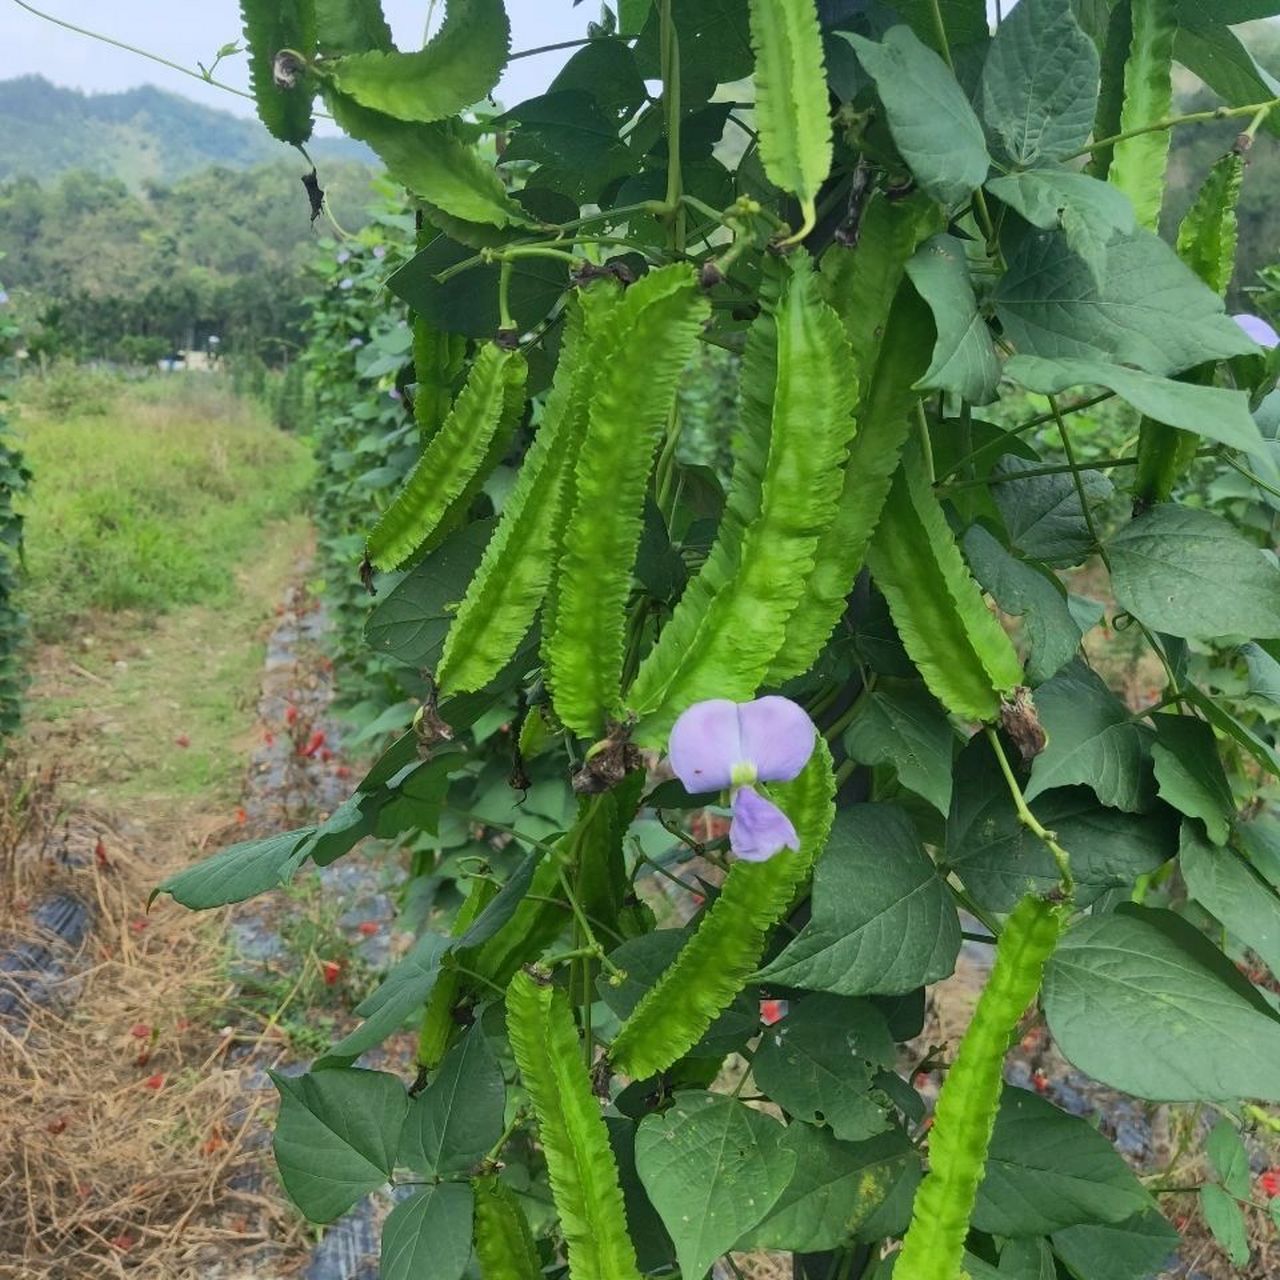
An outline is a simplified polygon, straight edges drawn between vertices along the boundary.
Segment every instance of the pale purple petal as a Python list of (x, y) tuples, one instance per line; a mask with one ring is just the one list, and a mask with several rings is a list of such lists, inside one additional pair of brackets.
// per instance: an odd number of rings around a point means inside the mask
[(722, 790), (730, 785), (733, 765), (742, 759), (737, 705), (726, 699), (712, 699), (693, 704), (680, 715), (672, 729), (669, 741), (669, 758), (673, 770), (686, 789), (693, 794)]
[(814, 725), (805, 711), (790, 699), (775, 695), (761, 698), (738, 707), (743, 757), (755, 766), (758, 778), (763, 781), (788, 781), (797, 776), (809, 759), (814, 749), (816, 733)]
[(1232, 317), (1246, 334), (1262, 347), (1269, 349), (1276, 347), (1280, 342), (1280, 336), (1270, 324), (1262, 318), (1246, 313), (1240, 313)]
[(781, 809), (758, 793), (751, 787), (740, 787), (734, 793), (732, 803), (732, 818), (729, 835), (731, 848), (735, 855), (747, 861), (765, 861), (786, 847), (798, 851), (799, 841), (794, 826)]

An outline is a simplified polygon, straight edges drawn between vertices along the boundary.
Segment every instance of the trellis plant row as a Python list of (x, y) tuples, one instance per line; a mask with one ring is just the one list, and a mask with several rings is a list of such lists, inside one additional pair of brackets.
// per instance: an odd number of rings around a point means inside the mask
[(23, 652), (27, 633), (26, 622), (18, 601), (22, 563), (23, 518), (16, 506), (31, 483), (31, 475), (4, 413), (5, 385), (16, 377), (19, 330), (9, 315), (7, 294), (0, 285), (0, 752), (5, 736), (13, 732), (19, 723), (23, 690), (25, 686)]
[[(245, 0), (258, 113), (276, 138), (304, 147), (317, 97), (341, 128), (376, 151), (415, 209), (415, 250), (402, 265), (362, 258), (361, 288), (386, 283), (386, 327), (348, 335), (327, 296), (312, 366), (336, 398), (353, 369), (343, 343), (395, 331), (396, 307), (412, 309), (413, 338), (385, 338), (387, 369), (411, 354), (414, 431), (388, 409), (348, 409), (376, 455), (392, 437), (408, 473), (369, 476), (349, 443), (324, 457), (353, 521), (343, 549), (377, 593), (367, 639), (420, 680), (417, 710), (351, 797), (326, 823), (225, 850), (160, 886), (187, 907), (209, 908), (269, 891), (374, 835), (485, 829), (511, 837), (504, 866), (487, 843), (455, 861), (466, 897), (449, 930), (428, 928), (357, 1010), (361, 1023), (297, 1078), (283, 1078), (274, 1149), (286, 1189), (309, 1219), (325, 1223), (386, 1182), (412, 1187), (383, 1229), (383, 1277), (704, 1275), (731, 1250), (790, 1250), (801, 1275), (947, 1280), (994, 1275), (1136, 1280), (1159, 1272), (1178, 1243), (1160, 1201), (1184, 1169), (1141, 1181), (1092, 1125), (1001, 1081), (1007, 1045), (1034, 1018), (1087, 1076), (1146, 1100), (1206, 1104), (1220, 1113), (1201, 1195), (1207, 1221), (1238, 1264), (1249, 1254), (1250, 1187), (1241, 1133), (1280, 1099), (1280, 1016), (1257, 982), (1278, 962), (1274, 705), (1280, 694), (1280, 575), (1269, 540), (1278, 493), (1274, 333), (1226, 313), (1245, 155), (1280, 129), (1273, 89), (1229, 25), (1280, 8), (1262, 1), (1022, 0), (990, 31), (983, 0), (868, 6), (793, 0), (625, 0), (571, 47), (545, 94), (503, 109), (486, 101), (514, 53), (502, 0), (452, 0), (423, 49), (398, 51), (375, 0)], [(1168, 244), (1156, 234), (1170, 129), (1175, 64), (1206, 80), (1241, 134)], [(945, 1081), (931, 1119), (896, 1046), (921, 1033), (926, 988), (954, 971), (962, 907), (989, 929), (995, 966), (966, 1033), (934, 1060)], [(681, 377), (707, 344), (740, 355), (728, 485), (681, 454)], [(1155, 704), (1135, 713), (1090, 665), (1099, 609), (1068, 593), (1058, 572), (1087, 564), (1164, 677)], [(1134, 451), (1078, 462), (1073, 412), (1102, 396), (1131, 407)], [(693, 920), (661, 928), (636, 883), (656, 867)], [(414, 1059), (365, 1068), (360, 1058), (405, 1026), (420, 1029)], [(663, 850), (678, 839), (721, 869), (716, 884), (681, 876)], [(684, 815), (723, 800), (733, 817), (727, 838), (695, 837)], [(991, 408), (1031, 396), (1046, 409), (1008, 429)], [(485, 746), (503, 726), (516, 748), (509, 778)], [(1041, 458), (1027, 434), (1048, 423), (1057, 449)]]

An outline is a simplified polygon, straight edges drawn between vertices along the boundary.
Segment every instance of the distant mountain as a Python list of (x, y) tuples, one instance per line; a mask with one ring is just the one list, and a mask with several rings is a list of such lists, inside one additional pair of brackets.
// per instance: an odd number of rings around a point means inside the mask
[[(237, 169), (254, 167), (297, 154), (271, 138), (258, 122), (198, 104), (182, 96), (148, 86), (117, 93), (90, 94), (54, 85), (39, 75), (0, 81), (0, 179), (25, 175), (47, 180), (73, 168), (115, 178), (136, 190), (146, 181), (170, 182), (213, 165)], [(371, 153), (359, 143), (337, 138), (314, 140), (307, 148), (313, 158), (373, 161)]]

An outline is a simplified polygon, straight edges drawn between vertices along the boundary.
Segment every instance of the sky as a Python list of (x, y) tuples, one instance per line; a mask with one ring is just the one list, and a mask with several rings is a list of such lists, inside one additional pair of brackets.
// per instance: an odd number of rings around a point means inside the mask
[[(0, 80), (37, 72), (57, 85), (91, 91), (117, 91), (148, 83), (177, 92), (207, 105), (250, 117), (253, 103), (133, 54), (54, 25), (26, 10), (15, 0), (0, 0)], [(220, 46), (240, 36), (238, 0), (42, 0), (30, 0), (34, 7), (52, 16), (159, 55), (194, 69), (198, 60), (208, 67)], [(585, 36), (587, 24), (599, 10), (591, 1), (576, 6), (552, 0), (508, 0), (507, 7), (512, 26), (512, 48), (518, 50)], [(511, 64), (495, 92), (500, 99), (514, 103), (542, 91), (570, 51), (519, 59)], [(399, 48), (410, 49), (421, 45), (427, 0), (383, 0), (383, 7)], [(242, 54), (219, 65), (215, 77), (247, 90), (247, 62)]]

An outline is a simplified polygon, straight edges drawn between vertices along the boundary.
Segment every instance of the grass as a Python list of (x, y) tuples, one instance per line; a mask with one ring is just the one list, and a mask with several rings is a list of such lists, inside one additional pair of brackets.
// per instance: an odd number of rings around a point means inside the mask
[(264, 523), (297, 511), (313, 465), (305, 444), (274, 429), (258, 406), (236, 397), (220, 377), (194, 374), (150, 381), (113, 392), (97, 384), (71, 409), (44, 408), (34, 388), (19, 416), (19, 431), (36, 480), (27, 507), (27, 562), (31, 581), (24, 600), (38, 639), (63, 639), (89, 612), (135, 610), (150, 615), (189, 604), (227, 605), (237, 593), (235, 568), (254, 551)]

